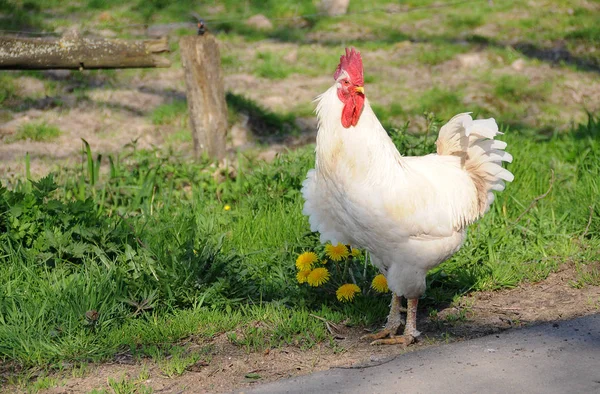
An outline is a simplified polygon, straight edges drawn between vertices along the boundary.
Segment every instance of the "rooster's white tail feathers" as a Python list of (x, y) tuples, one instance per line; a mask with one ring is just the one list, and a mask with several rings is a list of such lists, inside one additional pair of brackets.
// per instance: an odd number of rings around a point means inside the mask
[(460, 157), (464, 169), (470, 176), (476, 188), (479, 206), (479, 216), (483, 215), (487, 211), (494, 200), (494, 195), (491, 191), (503, 191), (505, 186), (504, 181), (512, 182), (514, 178), (513, 174), (502, 167), (502, 162), (512, 162), (512, 156), (504, 150), (508, 144), (502, 141), (494, 140), (495, 137), (504, 133), (499, 132), (497, 124), (493, 118), (480, 120), (473, 120), (469, 113), (464, 113), (455, 116), (445, 125), (440, 129), (439, 136), (436, 142), (438, 155), (451, 155)]

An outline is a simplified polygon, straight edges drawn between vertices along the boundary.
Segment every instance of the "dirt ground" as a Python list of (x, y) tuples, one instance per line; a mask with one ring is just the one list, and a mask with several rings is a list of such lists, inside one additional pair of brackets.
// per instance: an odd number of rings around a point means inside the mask
[[(237, 391), (263, 383), (332, 368), (360, 368), (374, 365), (401, 354), (453, 341), (461, 341), (510, 329), (552, 321), (557, 321), (600, 312), (600, 286), (589, 286), (579, 289), (572, 286), (579, 273), (572, 264), (567, 264), (543, 281), (536, 283), (525, 283), (514, 289), (491, 292), (476, 292), (463, 297), (458, 303), (439, 312), (436, 317), (428, 316), (422, 310), (418, 318), (418, 324), (422, 334), (419, 342), (406, 348), (400, 345), (382, 346), (371, 346), (360, 338), (366, 331), (355, 328), (339, 327), (335, 334), (344, 339), (334, 339), (335, 346), (325, 343), (306, 351), (292, 346), (268, 350), (262, 353), (248, 353), (242, 348), (231, 344), (224, 333), (207, 342), (190, 339), (188, 343), (192, 348), (212, 345), (212, 353), (204, 360), (200, 360), (179, 377), (167, 377), (159, 365), (149, 360), (139, 363), (126, 354), (118, 355), (112, 363), (89, 366), (83, 377), (74, 377), (70, 374), (57, 375), (60, 385), (43, 392), (52, 393), (87, 393), (94, 389), (109, 389), (108, 381), (124, 379), (153, 389), (155, 393), (215, 393)], [(3, 392), (14, 392), (14, 388), (9, 387)], [(460, 315), (460, 319), (453, 318)]]

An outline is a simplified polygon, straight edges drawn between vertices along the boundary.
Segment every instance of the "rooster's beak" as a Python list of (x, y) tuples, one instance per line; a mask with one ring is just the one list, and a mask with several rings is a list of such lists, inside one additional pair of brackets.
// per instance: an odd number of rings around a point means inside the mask
[(355, 91), (364, 95), (364, 87), (362, 86), (357, 86), (356, 88), (355, 86)]

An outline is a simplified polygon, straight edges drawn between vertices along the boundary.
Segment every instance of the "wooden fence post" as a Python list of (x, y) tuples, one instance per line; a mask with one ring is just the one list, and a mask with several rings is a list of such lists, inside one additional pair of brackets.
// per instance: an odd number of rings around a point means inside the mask
[(222, 70), (221, 69), (220, 54), (217, 41), (213, 35), (208, 32), (203, 35), (181, 37), (180, 43), (180, 52), (185, 73), (188, 106), (194, 144), (195, 155), (198, 157), (205, 153), (213, 158), (220, 159), (225, 156), (225, 146), (227, 127), (227, 110)]

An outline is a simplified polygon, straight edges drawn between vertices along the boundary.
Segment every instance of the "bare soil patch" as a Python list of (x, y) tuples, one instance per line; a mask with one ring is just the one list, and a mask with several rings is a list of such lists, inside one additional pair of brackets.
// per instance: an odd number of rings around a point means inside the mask
[[(344, 339), (336, 339), (305, 350), (291, 346), (267, 350), (260, 353), (247, 353), (243, 348), (230, 344), (225, 332), (208, 341), (191, 338), (187, 341), (191, 350), (210, 346), (210, 352), (180, 377), (167, 377), (159, 365), (149, 360), (137, 363), (127, 354), (118, 355), (113, 362), (91, 366), (85, 376), (75, 378), (65, 374), (59, 377), (59, 385), (45, 392), (52, 393), (86, 393), (93, 389), (108, 388), (108, 379), (135, 381), (148, 387), (159, 393), (180, 393), (227, 392), (243, 389), (258, 384), (332, 368), (358, 368), (377, 364), (391, 357), (452, 341), (460, 341), (491, 334), (517, 327), (573, 318), (600, 312), (600, 286), (572, 287), (580, 274), (573, 264), (567, 264), (543, 281), (535, 283), (524, 283), (513, 289), (491, 292), (476, 292), (463, 297), (458, 303), (439, 312), (436, 317), (426, 316), (423, 310), (419, 317), (419, 327), (423, 334), (419, 342), (406, 348), (399, 345), (385, 346), (372, 346), (358, 338), (366, 332), (363, 328), (341, 327), (341, 333)], [(15, 392), (15, 387), (7, 387), (2, 392)], [(139, 380), (139, 376), (148, 373), (146, 378)]]

